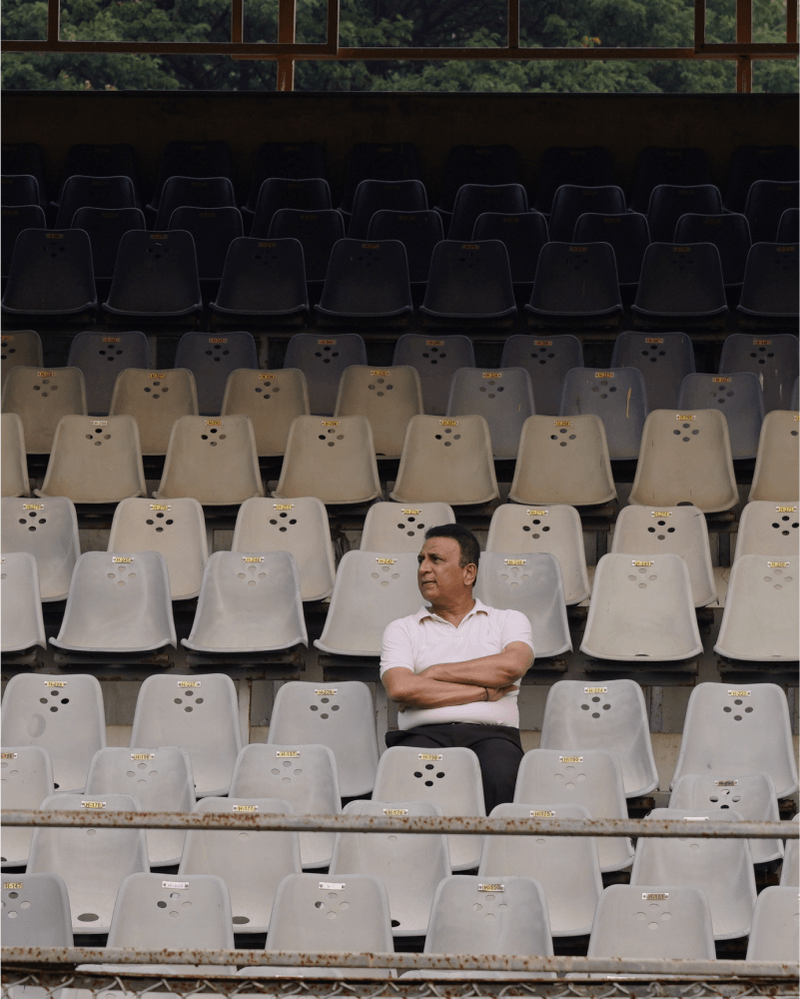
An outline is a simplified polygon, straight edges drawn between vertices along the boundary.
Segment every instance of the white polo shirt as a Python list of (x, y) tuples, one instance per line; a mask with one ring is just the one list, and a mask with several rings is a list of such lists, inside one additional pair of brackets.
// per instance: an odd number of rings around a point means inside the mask
[[(498, 653), (514, 641), (524, 642), (533, 650), (530, 623), (524, 614), (515, 610), (488, 607), (476, 598), (474, 607), (457, 626), (432, 613), (429, 607), (423, 606), (417, 613), (394, 621), (384, 630), (380, 671), (381, 677), (388, 669), (399, 667), (409, 669), (418, 674), (434, 664), (464, 661)], [(496, 702), (485, 701), (428, 709), (411, 709), (398, 713), (398, 728), (404, 730), (422, 725), (461, 722), (519, 727), (518, 694), (518, 690), (508, 693)]]

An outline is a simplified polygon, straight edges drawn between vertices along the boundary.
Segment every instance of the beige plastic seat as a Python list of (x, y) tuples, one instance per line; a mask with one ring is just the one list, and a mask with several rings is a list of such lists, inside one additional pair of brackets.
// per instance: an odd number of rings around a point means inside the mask
[(658, 787), (658, 776), (651, 744), (648, 717), (641, 686), (632, 679), (603, 680), (589, 685), (582, 681), (561, 680), (552, 685), (547, 694), (539, 748), (560, 750), (571, 754), (579, 749), (604, 749), (616, 755), (622, 771), (626, 798), (641, 796)]
[(83, 373), (78, 367), (44, 368), (20, 366), (9, 372), (2, 389), (2, 412), (16, 412), (22, 420), (27, 451), (31, 454), (47, 454), (51, 452), (58, 423), (63, 416), (70, 414), (87, 415), (86, 392)]
[(689, 575), (685, 561), (678, 555), (641, 553), (635, 556), (611, 553), (600, 557), (595, 573), (592, 596), (581, 651), (592, 657), (633, 662), (684, 660), (700, 654), (703, 648), (696, 619)]
[(39, 577), (36, 560), (29, 552), (11, 552), (0, 557), (0, 575), (2, 599), (3, 623), (0, 642), (3, 654), (18, 652), (38, 646), (44, 649), (47, 644), (44, 627)]
[(340, 561), (328, 612), (320, 639), (314, 639), (314, 645), (322, 651), (340, 655), (378, 657), (381, 653), (383, 631), (393, 620), (416, 612), (422, 603), (417, 584), (417, 555), (411, 552), (386, 555), (365, 551), (348, 551)]
[(766, 960), (792, 962), (798, 962), (798, 932), (800, 920), (797, 888), (789, 886), (769, 886), (759, 894), (754, 911), (746, 957), (748, 961)]
[(259, 653), (291, 648), (298, 644), (307, 645), (308, 640), (301, 600), (299, 575), (293, 556), (288, 551), (275, 551), (262, 554), (217, 551), (210, 556), (206, 564), (196, 613), (189, 637), (181, 639), (181, 645), (196, 652), (219, 655), (223, 654)]
[(452, 506), (488, 503), (499, 496), (488, 424), (483, 416), (448, 417), (444, 418), (428, 415), (413, 416), (408, 424), (397, 479), (390, 498), (401, 503), (444, 502)]
[(736, 542), (735, 557), (752, 554), (783, 556), (797, 559), (800, 555), (799, 531), (800, 527), (800, 504), (796, 501), (771, 502), (764, 500), (754, 500), (744, 505), (740, 516)]
[(108, 551), (137, 553), (155, 550), (162, 555), (167, 565), (171, 600), (182, 600), (196, 597), (200, 591), (203, 571), (208, 555), (207, 533), (202, 507), (196, 499), (188, 497), (162, 502), (155, 502), (146, 498), (126, 498), (116, 507), (109, 536)]
[(498, 506), (492, 515), (486, 543), (486, 552), (501, 552), (505, 554), (545, 552), (552, 554), (559, 563), (566, 605), (577, 604), (589, 596), (590, 590), (580, 516), (573, 506), (561, 504), (539, 507), (510, 503)]
[(232, 371), (227, 380), (220, 415), (243, 414), (250, 418), (254, 430), (257, 454), (266, 457), (279, 456), (285, 453), (290, 426), (295, 417), (310, 414), (310, 406), (307, 382), (303, 372), (295, 367), (268, 371), (241, 368)]
[(323, 503), (317, 497), (296, 497), (285, 502), (259, 497), (246, 500), (239, 509), (231, 546), (232, 551), (267, 553), (281, 550), (290, 552), (294, 557), (300, 581), (300, 592), (302, 601), (317, 601), (328, 597), (333, 590), (335, 575), (335, 559), (327, 512)]
[(57, 429), (50, 458), (42, 487), (34, 491), (37, 496), (66, 496), (76, 503), (92, 504), (117, 502), (127, 497), (147, 495), (136, 420), (129, 416), (120, 416), (99, 418), (71, 415), (63, 417)]
[(670, 410), (656, 410), (650, 413), (645, 422), (639, 456), (629, 502), (650, 507), (670, 507), (691, 503), (704, 513), (726, 511), (739, 502), (726, 419), (719, 409), (686, 412)]
[(537, 505), (560, 504), (579, 506), (604, 504), (614, 500), (616, 495), (605, 432), (601, 419), (593, 414), (566, 417), (532, 416), (525, 421), (509, 496), (511, 502)]
[(377, 502), (370, 507), (364, 521), (360, 548), (366, 551), (391, 553), (408, 552), (418, 553), (423, 545), (425, 532), (429, 527), (455, 523), (455, 515), (449, 504), (436, 502), (411, 505), (392, 502)]
[[(49, 753), (43, 746), (4, 746), (0, 755), (0, 779), (3, 807), (10, 810), (39, 808), (43, 800), (54, 793), (53, 769)], [(3, 826), (1, 835), (0, 864), (3, 868), (23, 867), (27, 864), (33, 829), (28, 827)]]
[(762, 424), (749, 500), (768, 500), (778, 502), (783, 498), (797, 495), (800, 462), (798, 458), (800, 415), (797, 411), (775, 410), (766, 415)]
[(55, 497), (41, 501), (4, 497), (2, 501), (2, 546), (4, 552), (25, 551), (36, 557), (42, 602), (50, 602), (66, 599), (73, 569), (80, 552), (78, 525), (74, 504), (66, 497)]
[(533, 392), (530, 375), (524, 367), (512, 367), (489, 370), (465, 367), (456, 371), (451, 381), (447, 412), (447, 416), (481, 415), (486, 419), (489, 427), (494, 457), (498, 459), (515, 459), (518, 451), (520, 434), (525, 420), (535, 412)]
[(326, 504), (363, 504), (381, 496), (381, 490), (370, 423), (365, 416), (350, 416), (337, 419), (308, 415), (296, 417), (291, 426), (279, 479), (272, 496), (288, 499), (305, 496), (315, 496)]
[(2, 459), (2, 469), (0, 474), (2, 497), (30, 496), (30, 486), (28, 477), (23, 425), (19, 415), (12, 413), (3, 413), (0, 417), (0, 455)]
[(714, 650), (727, 658), (763, 662), (800, 660), (800, 617), (798, 613), (798, 572), (800, 568), (800, 559), (765, 555), (743, 555), (735, 559), (731, 571), (720, 630)]
[[(800, 841), (796, 838), (787, 839), (786, 843), (784, 860), (781, 868), (780, 887), (791, 886), (796, 890), (800, 887)], [(800, 815), (795, 815), (793, 821), (796, 823), (800, 822)]]
[(255, 446), (254, 432), (249, 418), (241, 415), (222, 417), (183, 416), (176, 421), (172, 429), (162, 477), (153, 498), (166, 500), (190, 495), (204, 505), (237, 505), (250, 497), (264, 495)]
[(129, 368), (121, 371), (116, 380), (109, 410), (110, 415), (130, 415), (136, 419), (140, 435), (142, 453), (148, 455), (166, 454), (172, 427), (176, 420), (183, 416), (196, 416), (198, 412), (197, 390), (193, 373), (187, 368), (156, 370)]
[(384, 368), (356, 365), (345, 368), (340, 379), (334, 414), (335, 418), (354, 415), (362, 415), (368, 418), (372, 429), (375, 449), (378, 458), (398, 458), (402, 452), (406, 428), (411, 417), (424, 413), (421, 383), (417, 369), (411, 366), (395, 366)]
[(637, 556), (643, 552), (680, 555), (685, 562), (689, 573), (694, 607), (705, 607), (717, 599), (706, 521), (702, 512), (694, 506), (651, 508), (631, 505), (621, 509), (614, 526), (611, 553)]
[(678, 758), (671, 788), (683, 774), (734, 773), (765, 772), (772, 778), (778, 799), (792, 794), (798, 789), (798, 774), (792, 743), (789, 711), (785, 693), (777, 684), (757, 683), (736, 687), (723, 683), (703, 682), (692, 689), (687, 706)]
[(43, 367), (42, 341), (37, 331), (31, 330), (4, 331), (0, 337), (0, 367), (3, 384), (7, 375), (12, 369), (18, 366), (27, 366), (39, 369)]
[[(628, 812), (621, 768), (613, 753), (600, 749), (573, 751), (542, 749), (535, 749), (527, 752), (521, 761), (515, 788), (514, 801), (518, 803), (546, 801), (562, 804), (579, 804), (586, 808), (593, 819), (615, 818), (628, 819)], [(596, 839), (601, 873), (619, 871), (628, 867), (633, 859), (633, 847), (630, 838), (600, 836)]]

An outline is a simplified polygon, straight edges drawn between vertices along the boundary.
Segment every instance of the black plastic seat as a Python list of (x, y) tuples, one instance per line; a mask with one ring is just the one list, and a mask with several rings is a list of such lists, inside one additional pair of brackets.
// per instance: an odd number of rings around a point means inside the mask
[(252, 218), (262, 183), (269, 178), (301, 178), (316, 177), (327, 178), (323, 147), (315, 141), (293, 143), (267, 142), (260, 145), (257, 150), (251, 176), (247, 200), (242, 207), (242, 212)]
[(412, 304), (406, 252), (403, 244), (395, 240), (387, 240), (373, 243), (344, 238), (334, 245), (319, 304), (315, 306), (317, 318), (323, 324), (335, 324), (343, 322), (363, 321), (405, 325), (412, 310)]
[(556, 191), (553, 199), (549, 223), (550, 241), (565, 242), (572, 241), (576, 222), (580, 216), (586, 213), (603, 214), (621, 214), (626, 212), (625, 196), (621, 188), (613, 185), (603, 186), (585, 187), (569, 184), (563, 184)]
[(515, 151), (510, 145), (458, 145), (451, 148), (445, 166), (441, 191), (437, 208), (444, 216), (452, 212), (458, 190), (465, 184), (500, 185), (517, 183), (519, 179)]
[(543, 337), (518, 334), (509, 337), (504, 344), (500, 365), (504, 367), (524, 367), (530, 375), (537, 414), (554, 415), (559, 414), (563, 383), (567, 372), (573, 368), (585, 366), (581, 341), (571, 334), (560, 334)]
[(368, 241), (385, 240), (399, 240), (405, 246), (408, 264), (410, 283), (415, 284), (423, 284), (427, 282), (434, 246), (444, 238), (441, 215), (433, 210), (411, 212), (380, 210), (372, 215), (367, 235)]
[(427, 193), (422, 182), (418, 180), (379, 180), (370, 179), (361, 181), (353, 197), (352, 212), (347, 231), (347, 237), (355, 239), (366, 239), (372, 215), (381, 210), (408, 212), (424, 211), (428, 209)]
[(108, 209), (88, 207), (83, 207), (74, 213), (71, 228), (84, 230), (88, 233), (91, 244), (95, 279), (110, 279), (113, 275), (120, 243), (124, 234), (132, 230), (145, 230), (146, 226), (144, 214), (139, 208)]
[(334, 242), (345, 237), (345, 229), (343, 216), (338, 210), (328, 209), (313, 212), (286, 208), (276, 211), (272, 217), (267, 238), (268, 240), (290, 238), (298, 240), (302, 244), (305, 266), (306, 283), (319, 283), (324, 282)]
[(36, 143), (10, 143), (2, 142), (2, 175), (10, 175), (29, 174), (36, 178), (38, 185), (40, 197), (37, 203), (44, 207), (45, 203), (44, 157), (42, 147)]
[(186, 176), (198, 178), (219, 177), (231, 177), (230, 151), (226, 141), (197, 141), (175, 140), (167, 144), (161, 157), (157, 184), (149, 208), (156, 212), (160, 204), (162, 190), (166, 181), (172, 176)]
[(708, 156), (705, 150), (697, 147), (683, 147), (673, 148), (649, 146), (643, 149), (637, 158), (629, 205), (633, 211), (647, 213), (651, 191), (660, 184), (684, 186), (707, 184), (712, 180)]
[(656, 242), (647, 247), (643, 261), (641, 277), (632, 311), (636, 325), (661, 327), (684, 324), (720, 326), (727, 308), (719, 250), (713, 243), (679, 244)]
[(227, 378), (232, 371), (242, 368), (258, 368), (258, 354), (253, 336), (249, 332), (237, 331), (220, 336), (199, 332), (186, 333), (180, 338), (175, 355), (175, 368), (187, 368), (193, 373), (197, 390), (198, 410), (200, 415), (220, 415)]
[(104, 332), (84, 331), (75, 335), (70, 344), (67, 366), (79, 368), (83, 372), (86, 391), (87, 413), (91, 415), (108, 415), (117, 375), (123, 370), (129, 368), (147, 368), (149, 364), (149, 349), (146, 336), (138, 331), (108, 333)]
[(37, 204), (26, 205), (3, 207), (0, 228), (2, 235), (2, 248), (0, 254), (0, 274), (5, 277), (8, 273), (12, 254), (17, 237), (23, 230), (31, 228), (38, 229), (44, 229), (46, 225), (44, 210)]
[(243, 222), (239, 208), (231, 207), (212, 208), (204, 207), (183, 206), (175, 209), (170, 217), (168, 226), (169, 230), (181, 229), (190, 232), (194, 239), (197, 258), (199, 280), (218, 281), (221, 277), (228, 249), (233, 240), (243, 236)]
[(156, 230), (169, 228), (172, 214), (177, 208), (185, 206), (213, 208), (233, 207), (235, 203), (233, 185), (228, 177), (196, 177), (185, 175), (171, 176), (165, 183), (162, 192), (155, 223)]
[(719, 190), (713, 185), (697, 185), (684, 187), (673, 185), (662, 184), (656, 186), (651, 193), (647, 210), (648, 224), (652, 242), (673, 242), (675, 227), (681, 216), (688, 213), (707, 215), (722, 214), (722, 199)]
[(751, 244), (750, 229), (746, 218), (743, 214), (729, 213), (708, 215), (702, 214), (687, 214), (680, 217), (676, 225), (673, 239), (675, 243), (710, 242), (717, 246), (720, 254), (724, 285), (729, 286), (741, 285), (744, 274), (746, 260)]
[(549, 240), (547, 221), (545, 216), (538, 212), (529, 211), (518, 213), (484, 212), (476, 218), (471, 239), (476, 242), (494, 239), (503, 242), (508, 252), (513, 284), (532, 285), (541, 249)]
[(557, 146), (545, 149), (539, 168), (539, 175), (534, 204), (535, 209), (546, 214), (550, 213), (553, 199), (557, 189), (565, 183), (584, 187), (614, 185), (616, 181), (614, 166), (610, 151), (606, 147), (598, 146), (575, 147)]
[(528, 198), (524, 187), (520, 183), (494, 185), (476, 184), (465, 184), (457, 191), (447, 237), (451, 240), (465, 241), (472, 239), (473, 228), (478, 216), (486, 212), (500, 212), (519, 213), (528, 211)]
[(530, 322), (538, 326), (560, 325), (566, 322), (595, 326), (612, 326), (617, 324), (622, 311), (614, 251), (609, 243), (593, 243), (581, 244), (550, 242), (542, 248), (530, 301), (525, 307)]
[(0, 199), (3, 206), (18, 206), (32, 204), (41, 204), (41, 200), (38, 182), (35, 176), (28, 174), (21, 174), (11, 175), (3, 174), (0, 180)]
[(134, 184), (134, 188), (138, 189), (138, 173), (135, 147), (124, 143), (102, 144), (80, 143), (71, 146), (67, 154), (63, 176), (67, 178), (77, 175), (100, 177), (124, 175), (129, 177)]
[(56, 222), (56, 228), (71, 228), (75, 211), (84, 207), (116, 209), (136, 207), (136, 194), (132, 180), (126, 175), (96, 177), (79, 175), (69, 177), (65, 182), (61, 192)]
[(753, 183), (748, 193), (745, 211), (750, 227), (753, 242), (770, 242), (774, 240), (782, 214), (786, 209), (797, 208), (800, 194), (800, 182), (788, 179), (779, 181), (771, 180), (758, 180)]
[(789, 208), (784, 210), (780, 218), (776, 237), (775, 238), (777, 243), (787, 243), (800, 242), (800, 208)]
[(464, 243), (454, 240), (444, 240), (434, 248), (428, 282), (420, 314), (431, 323), (454, 326), (465, 325), (509, 325), (517, 311), (514, 297), (507, 250), (504, 244), (498, 240), (489, 240), (476, 243)]
[(288, 208), (311, 212), (330, 210), (332, 206), (330, 190), (327, 180), (315, 176), (312, 178), (270, 178), (261, 183), (250, 233), (252, 237), (267, 238), (274, 214), (281, 209)]
[(800, 165), (798, 159), (798, 147), (791, 145), (757, 146), (753, 145), (743, 145), (736, 148), (731, 157), (728, 183), (725, 190), (724, 203), (726, 209), (735, 212), (743, 212), (751, 185), (758, 180), (796, 181)]
[(737, 311), (740, 326), (769, 326), (772, 322), (781, 325), (795, 324), (798, 317), (798, 244), (779, 244), (760, 242), (753, 244), (748, 254), (740, 299)]
[(351, 150), (348, 159), (340, 207), (343, 212), (348, 213), (352, 211), (354, 197), (359, 184), (365, 179), (386, 180), (420, 179), (420, 171), (417, 147), (411, 143), (375, 143), (369, 142), (356, 144)]
[(617, 265), (618, 279), (621, 287), (628, 287), (638, 285), (644, 253), (651, 240), (646, 215), (630, 212), (624, 214), (601, 214), (587, 213), (579, 217), (576, 221), (572, 237), (573, 243), (607, 242), (613, 247)]

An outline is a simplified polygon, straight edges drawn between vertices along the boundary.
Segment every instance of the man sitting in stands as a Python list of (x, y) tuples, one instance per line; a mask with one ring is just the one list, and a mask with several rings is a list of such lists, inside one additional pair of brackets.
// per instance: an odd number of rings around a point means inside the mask
[(472, 597), (480, 551), (476, 535), (459, 524), (448, 524), (428, 529), (419, 557), (418, 586), (426, 603), (417, 613), (394, 621), (384, 631), (380, 676), (390, 698), (399, 704), (398, 730), (386, 733), (387, 746), (406, 745), (433, 748), (460, 746), (472, 749), (478, 757), (482, 774), (487, 815), (497, 803), (512, 802), (517, 771), (523, 754), (519, 735), (518, 682), (532, 664), (534, 656), (529, 620), (519, 611), (491, 608)]

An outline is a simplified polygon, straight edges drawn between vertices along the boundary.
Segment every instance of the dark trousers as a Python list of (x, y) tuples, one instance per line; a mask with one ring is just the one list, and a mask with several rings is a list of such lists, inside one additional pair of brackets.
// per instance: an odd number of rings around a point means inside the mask
[(505, 726), (483, 725), (464, 723), (451, 723), (420, 726), (412, 729), (386, 732), (387, 747), (402, 745), (429, 748), (467, 747), (477, 754), (482, 776), (486, 813), (490, 814), (495, 805), (513, 800), (517, 772), (523, 755), (518, 729)]

